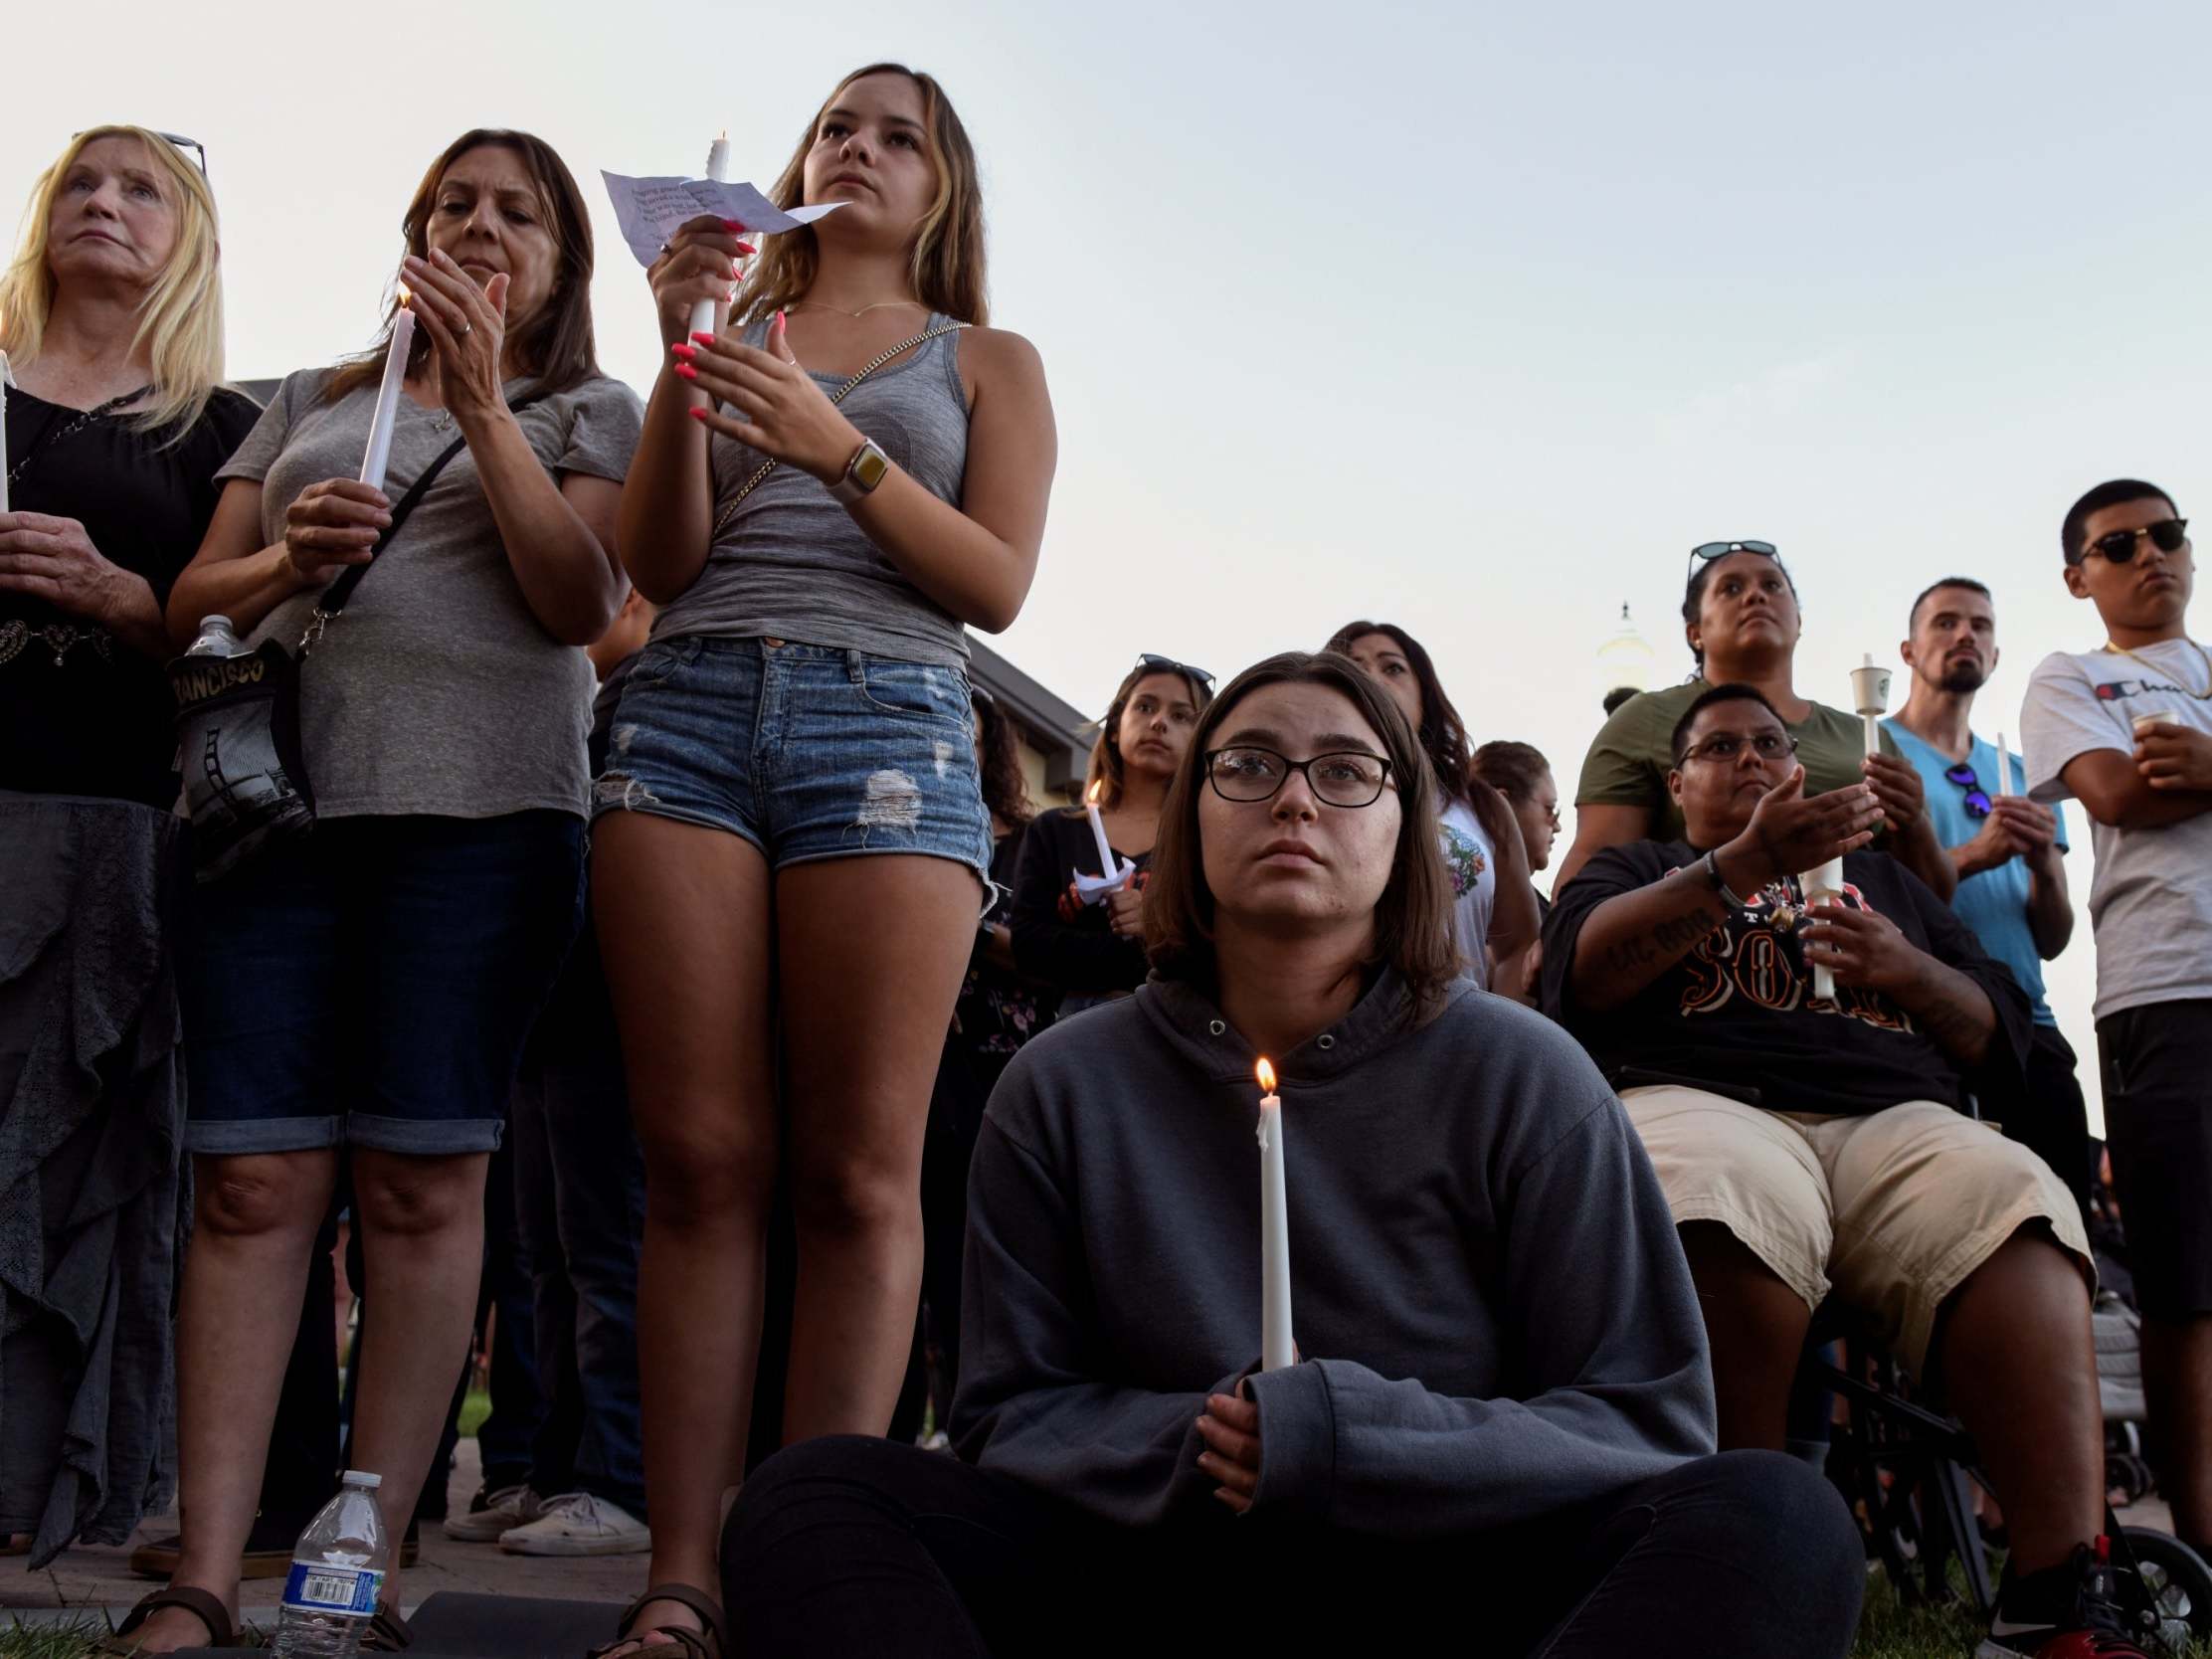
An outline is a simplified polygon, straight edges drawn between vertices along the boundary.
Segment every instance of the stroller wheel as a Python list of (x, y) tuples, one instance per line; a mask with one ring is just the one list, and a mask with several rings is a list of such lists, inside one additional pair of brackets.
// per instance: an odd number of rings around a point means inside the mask
[(2196, 1552), (2171, 1535), (2153, 1529), (2129, 1527), (2120, 1529), (2126, 1546), (2136, 1560), (2141, 1585), (2168, 1646), (2212, 1636), (2212, 1568)]

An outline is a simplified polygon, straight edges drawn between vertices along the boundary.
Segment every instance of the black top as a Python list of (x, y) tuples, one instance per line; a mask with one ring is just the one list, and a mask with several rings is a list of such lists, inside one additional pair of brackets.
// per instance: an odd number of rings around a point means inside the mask
[[(1054, 809), (1040, 814), (1029, 824), (1020, 848), (1014, 885), (1011, 927), (1016, 963), (1025, 974), (1070, 993), (1093, 994), (1133, 991), (1145, 982), (1149, 969), (1141, 942), (1113, 934), (1105, 904), (1080, 904), (1071, 891), (1075, 874), (1100, 875), (1098, 850), (1085, 814)], [(1151, 852), (1133, 856), (1115, 848), (1116, 855), (1137, 865), (1136, 884), (1141, 887), (1149, 876)]]
[[(0, 590), (0, 790), (124, 798), (162, 809), (173, 805), (178, 794), (171, 696), (161, 660), (141, 655), (93, 625), (30, 596)], [(213, 475), (251, 431), (260, 412), (244, 395), (220, 388), (182, 440), (164, 449), (175, 428), (142, 432), (127, 414), (103, 417), (64, 434), (82, 413), (11, 388), (6, 391), (7, 469), (24, 468), (10, 483), (10, 508), (76, 519), (105, 560), (148, 581), (157, 602), (165, 606), (174, 580), (197, 552), (221, 491)]]
[(2032, 1022), (2030, 1003), (2007, 969), (1983, 952), (1970, 931), (1909, 870), (1884, 853), (1846, 854), (1844, 904), (1884, 916), (1915, 946), (1969, 978), (1988, 995), (2000, 1026), (1981, 1065), (1970, 1078), (1910, 1014), (1879, 992), (1840, 986), (1836, 1002), (1815, 1001), (1800, 930), (1805, 901), (1796, 876), (1769, 883), (1629, 1003), (1598, 1014), (1577, 1007), (1570, 989), (1576, 939), (1586, 919), (1605, 899), (1641, 888), (1703, 856), (1686, 841), (1646, 841), (1604, 848), (1558, 892), (1543, 934), (1542, 1007), (1581, 1040), (1616, 1087), (1663, 1082), (1688, 1083), (1782, 1111), (1862, 1116), (1908, 1100), (1936, 1100), (1962, 1107), (1968, 1089), (2009, 1095), (2017, 1089)]

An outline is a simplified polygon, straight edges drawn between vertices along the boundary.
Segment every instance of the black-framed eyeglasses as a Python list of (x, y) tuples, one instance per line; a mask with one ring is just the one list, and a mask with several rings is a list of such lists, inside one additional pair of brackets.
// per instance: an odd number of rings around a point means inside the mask
[(2113, 531), (2092, 541), (2080, 556), (2071, 561), (2078, 564), (2092, 552), (2115, 564), (2126, 564), (2133, 560), (2141, 538), (2147, 537), (2160, 552), (2173, 553), (2185, 545), (2188, 520), (2176, 517), (2163, 520), (2142, 528)]
[(1983, 788), (1973, 767), (1964, 762), (1948, 767), (1943, 775), (1946, 781), (1959, 788), (1964, 796), (1964, 807), (1969, 816), (1976, 819), (1986, 818), (1992, 810), (1991, 799)]
[(1207, 752), (1204, 757), (1207, 778), (1218, 797), (1237, 804), (1271, 801), (1293, 773), (1303, 773), (1316, 799), (1335, 807), (1357, 809), (1373, 805), (1387, 786), (1390, 764), (1386, 758), (1359, 751), (1333, 752), (1296, 762), (1270, 749), (1239, 745)]
[(1798, 744), (1795, 738), (1786, 734), (1768, 731), (1755, 734), (1748, 738), (1732, 733), (1719, 734), (1685, 748), (1677, 764), (1684, 765), (1696, 760), (1711, 760), (1725, 764), (1738, 759), (1747, 743), (1761, 760), (1774, 760), (1796, 753)]
[(1214, 686), (1215, 675), (1205, 670), (1163, 654), (1144, 652), (1139, 657), (1140, 666), (1153, 671), (1179, 673), (1199, 681), (1210, 690)]

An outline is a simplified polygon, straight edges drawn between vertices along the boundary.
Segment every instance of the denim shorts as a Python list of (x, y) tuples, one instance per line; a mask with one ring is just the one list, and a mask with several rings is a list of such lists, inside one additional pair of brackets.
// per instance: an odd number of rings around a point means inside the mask
[(495, 1149), (526, 1037), (583, 920), (583, 824), (570, 813), (534, 811), (478, 820), (424, 816), (330, 819), (190, 893), (180, 972), (189, 1089), (184, 1145), (193, 1154), (238, 1155), (302, 1151), (349, 1144), (405, 1155), (443, 1156)]
[(970, 685), (958, 668), (901, 661), (852, 650), (766, 639), (686, 636), (647, 645), (625, 681), (611, 728), (606, 766), (594, 786), (594, 815), (627, 809), (737, 834), (761, 849), (772, 868), (864, 854), (923, 854), (967, 863), (988, 884), (993, 845), (976, 763)]

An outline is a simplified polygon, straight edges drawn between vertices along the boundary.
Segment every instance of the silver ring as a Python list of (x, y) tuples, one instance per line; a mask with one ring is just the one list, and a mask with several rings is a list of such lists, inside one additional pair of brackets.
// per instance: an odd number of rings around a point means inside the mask
[(457, 337), (466, 337), (472, 330), (472, 326), (464, 321), (459, 329)]

